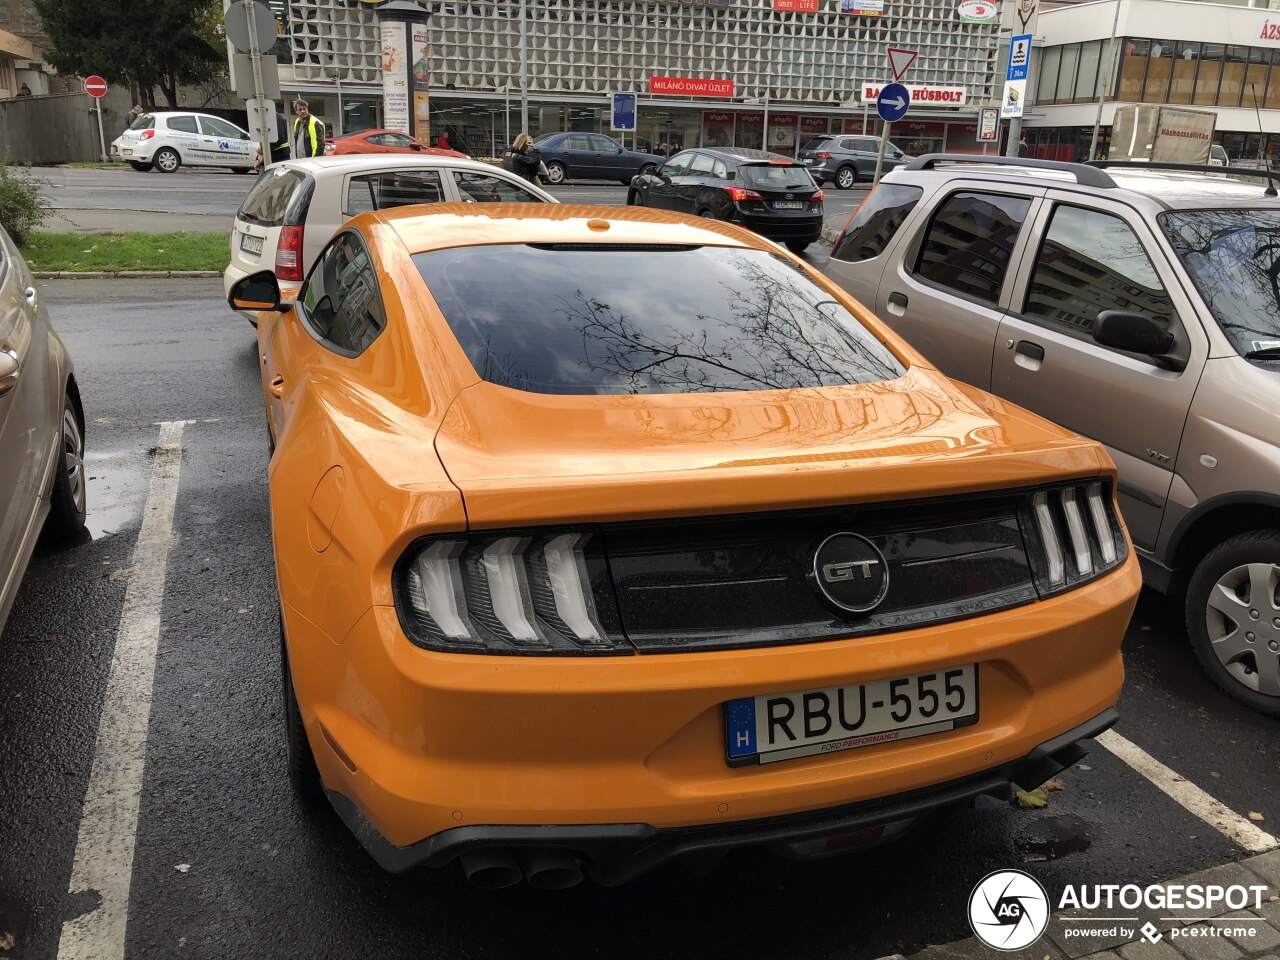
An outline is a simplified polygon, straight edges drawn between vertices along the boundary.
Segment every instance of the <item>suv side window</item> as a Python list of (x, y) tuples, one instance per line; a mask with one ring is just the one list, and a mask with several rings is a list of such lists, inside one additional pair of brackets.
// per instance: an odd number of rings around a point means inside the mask
[(1022, 312), (1028, 318), (1067, 332), (1089, 336), (1102, 310), (1133, 310), (1150, 316), (1168, 331), (1172, 327), (1175, 310), (1141, 242), (1127, 223), (1113, 214), (1060, 204), (1055, 210), (1037, 256)]
[(312, 333), (327, 347), (345, 356), (356, 356), (369, 346), (385, 326), (385, 315), (369, 253), (359, 235), (351, 230), (338, 235), (318, 258), (302, 293), (301, 304)]
[(996, 304), (1009, 266), (1010, 258), (1031, 203), (1029, 198), (966, 191), (953, 194), (940, 205), (929, 226), (920, 249), (914, 272), (921, 279), (989, 304)]
[(881, 183), (867, 198), (848, 225), (830, 254), (831, 258), (848, 262), (859, 262), (877, 257), (887, 246), (923, 195), (922, 187), (901, 184)]

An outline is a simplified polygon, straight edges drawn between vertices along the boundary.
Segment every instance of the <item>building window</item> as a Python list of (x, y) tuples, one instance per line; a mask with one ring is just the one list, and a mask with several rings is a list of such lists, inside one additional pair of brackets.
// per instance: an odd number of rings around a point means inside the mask
[(1222, 63), (1226, 47), (1222, 44), (1204, 43), (1201, 49), (1193, 102), (1198, 105), (1215, 105), (1218, 101), (1218, 88), (1222, 71)]
[(1242, 107), (1261, 107), (1266, 100), (1268, 67), (1271, 54), (1266, 50), (1258, 48), (1248, 48), (1248, 64), (1242, 90)]
[(1191, 104), (1195, 85), (1196, 69), (1198, 65), (1200, 52), (1200, 43), (1179, 40), (1176, 46), (1177, 53), (1172, 65), (1172, 78), (1167, 102), (1171, 104)]
[(1062, 57), (1059, 74), (1056, 99), (1060, 102), (1072, 103), (1076, 71), (1079, 60), (1081, 44), (1066, 44), (1062, 49)]
[(1057, 80), (1061, 58), (1062, 50), (1061, 46), (1053, 46), (1044, 51), (1043, 63), (1036, 75), (1038, 86), (1038, 90), (1034, 102), (1043, 104), (1057, 102)]
[(1270, 58), (1271, 62), (1268, 81), (1266, 89), (1264, 105), (1267, 108), (1276, 109), (1280, 108), (1280, 50), (1270, 51)]
[(1245, 86), (1250, 51), (1248, 47), (1238, 46), (1231, 46), (1226, 48), (1219, 94), (1217, 101), (1219, 105), (1233, 107), (1241, 105), (1241, 99)]
[(1146, 71), (1152, 41), (1142, 38), (1123, 40), (1118, 90), (1116, 100), (1137, 102), (1142, 98), (1142, 90), (1146, 75)]
[(1103, 41), (1094, 41), (1081, 44), (1080, 56), (1077, 68), (1074, 90), (1072, 96), (1075, 103), (1096, 101)]
[(1163, 103), (1167, 101), (1175, 53), (1173, 41), (1152, 40), (1150, 48), (1146, 82), (1143, 92), (1142, 101), (1152, 103)]

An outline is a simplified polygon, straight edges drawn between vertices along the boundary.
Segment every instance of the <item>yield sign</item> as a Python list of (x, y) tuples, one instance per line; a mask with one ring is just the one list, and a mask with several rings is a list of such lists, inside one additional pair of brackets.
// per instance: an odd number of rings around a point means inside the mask
[(917, 57), (919, 52), (913, 50), (889, 47), (887, 51), (890, 66), (895, 80), (900, 80)]

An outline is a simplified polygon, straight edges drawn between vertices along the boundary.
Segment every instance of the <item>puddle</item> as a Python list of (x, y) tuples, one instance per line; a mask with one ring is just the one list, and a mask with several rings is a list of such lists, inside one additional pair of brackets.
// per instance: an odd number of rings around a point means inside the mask
[(1094, 839), (1094, 827), (1086, 821), (1074, 815), (1067, 814), (1043, 818), (1034, 822), (1024, 829), (1015, 841), (1016, 848), (1022, 853), (1024, 862), (1039, 862), (1056, 859), (1089, 849)]
[(86, 523), (89, 538), (95, 540), (110, 536), (125, 528), (140, 523), (147, 490), (149, 464), (140, 458), (136, 450), (102, 453), (94, 453), (91, 449), (86, 458), (88, 507)]

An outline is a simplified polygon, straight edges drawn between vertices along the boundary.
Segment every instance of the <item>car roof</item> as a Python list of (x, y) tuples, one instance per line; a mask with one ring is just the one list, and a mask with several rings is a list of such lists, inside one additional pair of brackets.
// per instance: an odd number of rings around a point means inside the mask
[(1265, 172), (1259, 169), (1256, 182), (1240, 179), (1235, 174), (1215, 173), (1216, 168), (1206, 166), (1203, 171), (1162, 169), (1139, 163), (1100, 167), (1071, 163), (1018, 163), (1015, 158), (998, 158), (998, 162), (983, 161), (978, 157), (948, 156), (941, 167), (928, 165), (929, 161), (942, 162), (941, 155), (929, 155), (891, 172), (883, 179), (893, 182), (912, 182), (919, 176), (936, 177), (944, 181), (961, 177), (1007, 184), (1013, 182), (1037, 186), (1061, 186), (1085, 190), (1100, 197), (1128, 194), (1153, 201), (1164, 207), (1209, 206), (1224, 203), (1270, 206), (1280, 206), (1280, 198), (1265, 196)]
[(717, 148), (702, 147), (694, 149), (699, 152), (736, 162), (751, 161), (765, 162), (776, 161), (785, 161), (792, 164), (800, 164), (795, 158), (772, 152), (749, 148), (715, 147)]
[(394, 208), (360, 215), (356, 221), (370, 218), (381, 221), (395, 230), (409, 251), (413, 254), (460, 246), (512, 243), (559, 243), (605, 245), (708, 245), (773, 250), (767, 242), (733, 226), (704, 218), (695, 218), (651, 208), (574, 204), (481, 203), (448, 203)]
[(319, 178), (332, 175), (344, 175), (352, 172), (379, 171), (384, 168), (405, 169), (421, 168), (432, 169), (447, 167), (485, 173), (492, 173), (501, 169), (494, 165), (460, 157), (432, 155), (398, 154), (381, 153), (347, 155), (292, 159), (273, 166), (279, 166), (300, 170)]

